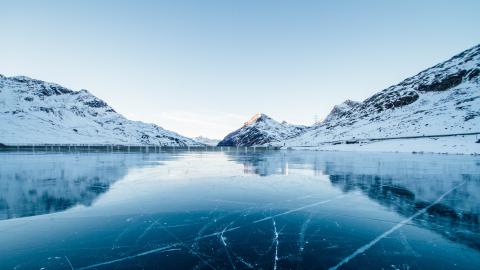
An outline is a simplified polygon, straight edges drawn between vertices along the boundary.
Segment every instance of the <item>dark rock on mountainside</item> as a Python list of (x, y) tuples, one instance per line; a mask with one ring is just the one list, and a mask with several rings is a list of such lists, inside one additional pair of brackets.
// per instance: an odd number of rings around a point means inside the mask
[[(464, 76), (470, 72), (466, 70), (460, 70), (459, 72), (452, 74), (450, 74), (443, 78), (438, 80), (436, 80), (428, 84), (419, 84), (417, 88), (418, 91), (444, 91), (459, 85), (463, 81), (466, 76)], [(471, 79), (467, 77), (466, 79)]]

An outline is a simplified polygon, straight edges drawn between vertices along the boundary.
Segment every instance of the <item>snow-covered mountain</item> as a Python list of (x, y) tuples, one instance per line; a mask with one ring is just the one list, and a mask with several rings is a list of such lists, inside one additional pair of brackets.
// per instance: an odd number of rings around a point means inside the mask
[(353, 108), (361, 104), (362, 103), (350, 100), (347, 100), (337, 106), (336, 104), (324, 121), (325, 122), (331, 121), (335, 119), (343, 116), (347, 113)]
[(46, 143), (79, 144), (135, 144), (173, 146), (194, 146), (202, 144), (155, 125), (127, 119), (118, 113), (105, 102), (91, 94), (86, 90), (74, 91), (56, 84), (33, 79), (24, 76), (8, 77), (0, 75), (0, 143), (9, 144), (17, 144), (32, 143), (39, 144)]
[(480, 44), (451, 58), (397, 84), (381, 91), (361, 102), (347, 101), (335, 107), (324, 121), (297, 137), (288, 141), (287, 145), (293, 146), (304, 145), (316, 145), (321, 142), (340, 140), (347, 140), (353, 138), (382, 138), (406, 136), (414, 136), (480, 132)]
[(268, 116), (264, 114), (256, 114), (239, 129), (227, 135), (223, 140), (218, 143), (218, 146), (245, 146), (268, 145), (274, 143), (279, 143), (293, 137), (297, 136), (306, 130), (305, 126), (292, 125), (285, 122), (279, 123)]
[(192, 138), (196, 141), (209, 146), (215, 146), (221, 141), (217, 139), (212, 139), (207, 137), (201, 136), (196, 137)]

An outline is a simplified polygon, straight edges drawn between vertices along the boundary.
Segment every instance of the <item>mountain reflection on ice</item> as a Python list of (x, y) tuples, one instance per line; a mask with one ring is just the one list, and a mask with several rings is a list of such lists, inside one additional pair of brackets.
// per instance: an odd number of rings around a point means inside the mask
[(3, 219), (0, 223), (0, 269), (297, 269), (471, 269), (478, 269), (480, 265), (480, 158), (472, 156), (426, 155), (368, 153), (277, 151), (255, 152), (232, 151), (228, 152), (186, 152), (139, 154), (0, 154), (0, 207)]
[[(145, 157), (105, 154), (101, 155), (95, 154), (41, 154), (37, 155), (17, 154), (15, 155), (0, 155), (0, 220), (18, 217), (22, 217), (57, 212), (79, 205), (90, 206), (99, 195), (108, 191), (111, 184), (125, 176), (130, 166), (139, 166), (146, 162)], [(165, 155), (164, 159), (173, 157)]]
[(480, 214), (480, 160), (476, 158), (467, 158), (467, 160), (457, 156), (427, 155), (371, 154), (357, 153), (348, 158), (344, 158), (344, 153), (335, 153), (321, 152), (316, 155), (305, 155), (303, 153), (291, 152), (287, 154), (281, 153), (267, 157), (258, 156), (252, 159), (235, 158), (244, 165), (246, 172), (253, 172), (263, 176), (280, 173), (284, 174), (288, 172), (289, 164), (293, 164), (293, 169), (310, 166), (315, 173), (328, 175), (331, 184), (345, 192), (360, 191), (371, 199), (386, 207), (404, 216), (410, 216), (433, 201), (441, 194), (461, 183), (466, 183), (460, 188), (456, 189), (449, 200), (444, 200), (429, 209), (429, 215), (424, 219), (416, 221), (420, 227), (423, 224), (450, 239), (461, 242), (480, 250), (480, 237), (479, 232)]

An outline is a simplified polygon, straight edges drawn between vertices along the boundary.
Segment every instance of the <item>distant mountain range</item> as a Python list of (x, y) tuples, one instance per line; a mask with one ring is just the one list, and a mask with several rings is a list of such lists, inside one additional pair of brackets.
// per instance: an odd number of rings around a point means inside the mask
[[(397, 84), (381, 91), (361, 102), (348, 100), (341, 104), (334, 107), (325, 120), (308, 128), (281, 124), (263, 114), (260, 121), (250, 121), (239, 129), (226, 136), (218, 145), (261, 145), (312, 146), (323, 142), (356, 138), (381, 138), (479, 132), (480, 128), (480, 44), (451, 58)], [(262, 123), (265, 118), (265, 124)]]
[(201, 136), (196, 137), (192, 138), (196, 141), (209, 146), (215, 146), (221, 141), (217, 139), (212, 139), (207, 137)]
[(21, 144), (28, 143), (43, 144), (50, 143), (61, 144), (132, 144), (174, 146), (197, 146), (204, 145), (194, 140), (183, 136), (174, 132), (166, 130), (154, 124), (149, 124), (142, 122), (129, 120), (117, 112), (105, 102), (91, 94), (86, 90), (74, 91), (56, 84), (21, 76), (13, 77), (6, 77), (0, 74), (0, 143), (7, 144)]
[[(436, 65), (379, 92), (361, 102), (348, 100), (334, 107), (326, 118), (321, 122), (309, 127), (278, 122), (264, 114), (257, 114), (237, 130), (229, 134), (222, 140), (218, 142), (218, 146), (255, 146), (268, 145), (294, 147), (321, 145), (326, 142), (343, 140), (435, 135), (480, 132), (480, 44), (457, 55), (446, 61)], [(191, 139), (152, 124), (129, 120), (118, 113), (105, 102), (85, 90), (74, 91), (56, 84), (21, 76), (7, 77), (0, 75), (0, 144), (35, 144), (54, 143), (77, 144), (132, 144), (174, 146), (196, 146), (217, 144), (217, 141), (201, 137)]]

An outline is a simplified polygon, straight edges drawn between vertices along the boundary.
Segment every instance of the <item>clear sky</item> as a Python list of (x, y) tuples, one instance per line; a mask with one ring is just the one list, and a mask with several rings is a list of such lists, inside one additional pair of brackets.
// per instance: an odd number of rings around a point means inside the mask
[(0, 1), (0, 73), (8, 76), (21, 75), (58, 83), (73, 89), (87, 89), (129, 118), (153, 123), (188, 136), (202, 135), (218, 139), (238, 127), (256, 112), (263, 112), (278, 120), (301, 124), (312, 124), (316, 114), (320, 119), (326, 116), (333, 106), (347, 99), (360, 101), (379, 91), (480, 42), (480, 1), (404, 0), (400, 1), (280, 1), (249, 0), (235, 1), (224, 0), (214, 1), (201, 0), (183, 1)]

